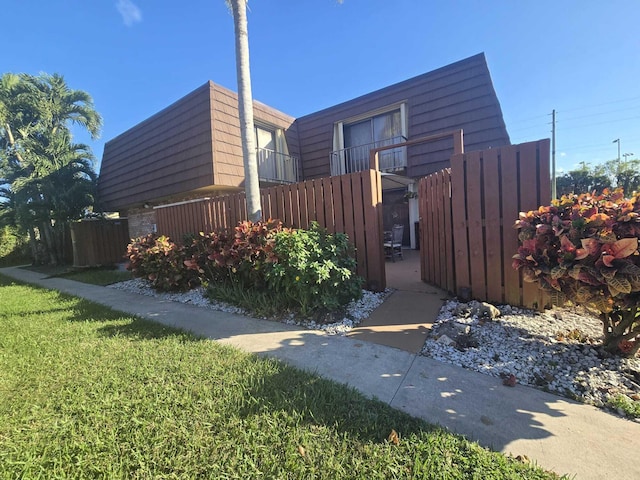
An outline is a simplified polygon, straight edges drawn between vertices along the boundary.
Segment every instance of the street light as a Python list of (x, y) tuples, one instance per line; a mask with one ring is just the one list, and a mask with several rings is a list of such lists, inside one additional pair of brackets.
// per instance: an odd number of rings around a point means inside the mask
[(633, 156), (635, 154), (633, 153), (624, 153), (623, 156), (625, 160), (626, 163), (627, 157)]
[(613, 140), (612, 143), (617, 143), (618, 145), (618, 152), (617, 161), (620, 162), (621, 158), (620, 152), (621, 150), (620, 142), (620, 138)]

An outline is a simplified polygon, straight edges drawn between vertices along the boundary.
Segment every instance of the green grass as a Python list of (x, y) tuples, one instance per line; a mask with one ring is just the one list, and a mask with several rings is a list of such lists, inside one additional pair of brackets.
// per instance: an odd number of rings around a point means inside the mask
[(127, 271), (121, 271), (113, 269), (93, 269), (77, 270), (61, 275), (63, 277), (80, 282), (103, 286), (128, 280), (133, 278), (131, 273)]
[(104, 286), (132, 279), (132, 274), (127, 271), (121, 271), (110, 267), (80, 268), (74, 268), (67, 265), (59, 266), (30, 266), (24, 268), (34, 271), (53, 277), (61, 277), (70, 279), (75, 281), (97, 285)]
[[(173, 478), (276, 479), (349, 478), (372, 479), (411, 478), (457, 479), (555, 478), (554, 475), (483, 448), (363, 396), (353, 390), (271, 360), (266, 360), (169, 328), (119, 313), (74, 297), (12, 282), (0, 275), (0, 479), (65, 478)], [(393, 428), (401, 437), (399, 446), (385, 441)]]

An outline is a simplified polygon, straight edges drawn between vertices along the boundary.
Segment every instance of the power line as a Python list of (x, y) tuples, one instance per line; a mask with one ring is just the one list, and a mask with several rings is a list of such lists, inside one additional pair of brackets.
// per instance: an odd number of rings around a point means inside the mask
[(570, 109), (562, 110), (562, 112), (571, 112), (579, 110), (597, 107), (610, 105), (618, 103), (627, 102), (638, 100), (640, 100), (640, 96), (636, 96), (636, 97), (627, 98), (599, 104), (589, 105), (579, 107), (575, 107)]
[[(611, 105), (626, 102), (630, 102), (640, 100), (640, 96), (628, 98), (597, 104), (583, 106), (560, 110), (556, 110), (556, 113), (565, 114), (563, 113)], [(638, 109), (636, 107), (630, 107), (621, 109), (596, 112), (596, 113), (566, 118), (562, 121), (572, 120), (610, 114), (625, 111)], [(542, 114), (511, 121), (510, 120), (509, 125), (515, 125), (543, 118), (548, 118), (552, 114)], [(518, 131), (531, 128), (535, 128), (536, 125), (521, 127), (513, 131)]]
[(593, 123), (580, 125), (576, 125), (565, 127), (562, 129), (565, 130), (570, 129), (587, 127), (600, 125), (612, 123), (615, 123), (623, 121), (635, 120), (640, 119), (640, 116), (635, 116), (637, 117), (633, 117), (623, 118)]
[(564, 121), (570, 120), (574, 120), (578, 119), (587, 118), (615, 113), (617, 113), (625, 111), (633, 110), (637, 111), (639, 107), (631, 107), (622, 109), (615, 110), (602, 112), (585, 115), (574, 117), (565, 118)]

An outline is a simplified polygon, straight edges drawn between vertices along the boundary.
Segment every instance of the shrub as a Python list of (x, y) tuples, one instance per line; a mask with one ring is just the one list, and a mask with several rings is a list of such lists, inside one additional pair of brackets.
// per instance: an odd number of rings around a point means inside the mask
[(640, 256), (638, 252), (638, 240), (640, 236), (640, 193), (636, 193), (631, 199), (625, 199), (622, 189), (611, 191), (605, 189), (602, 194), (570, 194), (553, 201), (551, 206), (542, 206), (537, 210), (521, 213), (514, 227), (520, 229), (519, 238), (522, 244), (514, 258), (513, 268), (522, 269), (524, 281), (539, 283), (540, 287), (548, 291), (561, 293), (573, 303), (597, 309), (603, 324), (603, 343), (606, 351), (627, 356), (634, 356), (640, 348)]
[(130, 261), (127, 267), (135, 277), (148, 279), (154, 289), (162, 291), (185, 291), (200, 284), (198, 272), (186, 267), (184, 263), (190, 253), (186, 248), (171, 241), (169, 237), (163, 236), (157, 237), (151, 234), (132, 241), (127, 248), (127, 255)]
[(219, 234), (200, 235), (193, 243), (193, 256), (184, 263), (210, 280), (209, 294), (214, 298), (236, 304), (262, 315), (272, 315), (294, 310), (306, 316), (339, 309), (351, 300), (360, 297), (362, 280), (355, 275), (355, 262), (353, 250), (346, 235), (340, 233), (332, 235), (314, 223), (309, 230), (295, 230), (284, 228), (279, 220), (270, 220), (266, 222), (242, 222), (236, 227), (233, 235)]
[(210, 281), (218, 282), (233, 281), (241, 286), (261, 288), (265, 286), (265, 276), (264, 271), (266, 266), (278, 261), (273, 251), (275, 236), (278, 232), (287, 231), (279, 220), (269, 220), (265, 222), (240, 222), (231, 235), (222, 232), (207, 234), (200, 233), (199, 237), (194, 239), (191, 247), (192, 255), (185, 263), (187, 267), (198, 272)]
[(361, 294), (362, 279), (355, 275), (356, 264), (353, 248), (349, 243), (347, 235), (341, 233), (331, 234), (314, 222), (308, 230), (282, 231), (275, 236), (274, 252), (275, 260), (266, 271), (267, 286), (273, 291), (278, 292), (283, 306), (297, 310), (306, 316), (313, 312), (318, 313), (335, 310), (344, 306), (351, 300), (360, 298)]
[(149, 279), (154, 288), (160, 290), (186, 290), (204, 281), (208, 282), (208, 292), (211, 297), (232, 303), (261, 315), (271, 316), (291, 311), (300, 312), (303, 316), (318, 315), (339, 309), (352, 300), (361, 297), (362, 278), (355, 276), (356, 265), (353, 248), (344, 233), (330, 234), (315, 222), (308, 231), (284, 228), (279, 220), (269, 220), (265, 222), (240, 222), (232, 234), (217, 232), (193, 236), (188, 246), (179, 246), (166, 237), (145, 236), (135, 240), (128, 246), (129, 268), (134, 276)]
[(6, 266), (17, 265), (23, 263), (27, 263), (31, 261), (28, 241), (25, 235), (21, 235), (15, 227), (5, 225), (7, 226), (0, 227), (0, 266)]

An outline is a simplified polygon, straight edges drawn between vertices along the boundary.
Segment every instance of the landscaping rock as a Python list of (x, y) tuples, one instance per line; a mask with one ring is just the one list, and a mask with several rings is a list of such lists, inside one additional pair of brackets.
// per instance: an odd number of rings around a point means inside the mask
[(456, 345), (456, 342), (448, 336), (446, 335), (442, 335), (438, 337), (437, 342), (444, 345), (448, 346), (452, 346)]
[(487, 302), (474, 302), (471, 308), (471, 315), (477, 316), (478, 318), (493, 319), (498, 318), (501, 314), (499, 309), (493, 305)]
[[(506, 305), (497, 307), (501, 314), (499, 322), (478, 316), (480, 302), (461, 303), (457, 301), (449, 301), (442, 308), (422, 351), (423, 355), (442, 361), (505, 379), (511, 374), (517, 377), (518, 383), (539, 388), (601, 407), (606, 405), (610, 396), (621, 393), (636, 401), (640, 398), (640, 358), (627, 359), (613, 356), (602, 350), (598, 343), (602, 334), (602, 324), (598, 318), (578, 309), (556, 309), (541, 313)], [(451, 344), (435, 340), (443, 334), (456, 342)], [(568, 332), (558, 339), (557, 332)], [(465, 332), (468, 337), (471, 341), (466, 343)]]

